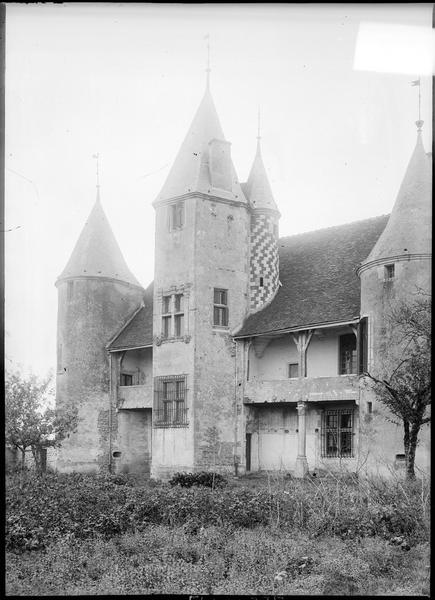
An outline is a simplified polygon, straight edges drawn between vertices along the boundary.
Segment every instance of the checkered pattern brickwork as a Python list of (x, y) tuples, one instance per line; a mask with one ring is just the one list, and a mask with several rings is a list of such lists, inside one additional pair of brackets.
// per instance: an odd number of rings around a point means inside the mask
[[(273, 297), (278, 286), (279, 276), (279, 260), (277, 242), (273, 232), (273, 220), (269, 215), (261, 214), (254, 214), (251, 219), (251, 246), (250, 269), (250, 310), (256, 310)], [(263, 286), (260, 286), (260, 278), (263, 277)]]

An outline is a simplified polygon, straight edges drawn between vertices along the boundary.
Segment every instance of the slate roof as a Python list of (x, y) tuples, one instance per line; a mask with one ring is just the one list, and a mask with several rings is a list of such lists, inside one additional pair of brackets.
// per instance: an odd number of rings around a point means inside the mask
[(254, 160), (247, 182), (242, 185), (242, 189), (254, 209), (266, 208), (279, 212), (275, 202), (271, 188), (264, 165), (261, 152), (260, 139), (258, 138), (256, 154)]
[[(432, 173), (431, 156), (426, 155), (421, 137), (421, 128), (419, 128), (416, 145), (410, 160), (388, 223), (365, 263), (380, 259), (386, 259), (405, 254), (431, 254), (431, 237)], [(417, 126), (421, 123), (417, 121)]]
[(241, 337), (293, 328), (352, 320), (360, 315), (360, 281), (354, 270), (368, 256), (385, 227), (389, 216), (383, 215), (365, 220), (283, 238), (279, 239), (280, 280), (282, 284), (272, 302), (263, 309), (247, 318), (240, 330), (235, 333), (235, 337)]
[(113, 351), (131, 348), (139, 348), (149, 346), (153, 344), (153, 283), (151, 283), (146, 290), (144, 296), (144, 305), (138, 308), (133, 315), (122, 328), (116, 337), (112, 341), (108, 347), (109, 351)]
[(85, 277), (106, 277), (129, 283), (138, 287), (142, 287), (129, 269), (126, 263), (101, 204), (98, 195), (97, 199), (78, 239), (68, 263), (59, 277), (57, 281), (67, 278), (80, 276)]
[(231, 162), (232, 191), (216, 190), (211, 185), (209, 166), (209, 143), (214, 139), (225, 140), (224, 135), (209, 88), (207, 87), (204, 95), (185, 138), (181, 146), (161, 191), (157, 197), (155, 202), (174, 198), (189, 193), (198, 192), (211, 195), (228, 196), (229, 199), (235, 199), (239, 201), (246, 202), (245, 198), (239, 183), (233, 163)]

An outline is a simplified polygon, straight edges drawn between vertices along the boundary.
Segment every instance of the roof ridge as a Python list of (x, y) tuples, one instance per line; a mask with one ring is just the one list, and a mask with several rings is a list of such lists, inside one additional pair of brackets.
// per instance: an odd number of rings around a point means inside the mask
[(279, 238), (278, 242), (286, 239), (293, 238), (298, 236), (302, 236), (314, 233), (318, 233), (351, 225), (365, 222), (370, 221), (384, 217), (388, 217), (391, 215), (388, 213), (376, 216), (358, 220), (336, 225), (329, 226), (324, 228), (311, 230), (303, 232), (295, 233), (287, 236), (283, 236)]
[(106, 345), (106, 348), (110, 348), (115, 341), (134, 319), (136, 316), (145, 306), (144, 300), (142, 300), (138, 307), (134, 309), (133, 313), (132, 311), (130, 318), (129, 316), (126, 321), (121, 327), (118, 331), (109, 341)]

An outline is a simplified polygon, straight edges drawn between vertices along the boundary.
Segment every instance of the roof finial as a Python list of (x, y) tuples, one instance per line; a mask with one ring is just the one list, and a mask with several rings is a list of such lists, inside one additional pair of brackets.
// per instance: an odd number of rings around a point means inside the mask
[(258, 108), (257, 125), (257, 140), (259, 140), (261, 139), (260, 130), (260, 105)]
[(210, 35), (208, 34), (204, 36), (204, 40), (207, 40), (207, 54), (206, 81), (206, 87), (207, 91), (209, 89), (210, 81), (210, 74), (211, 70), (210, 65), (210, 42), (209, 44)]
[(97, 153), (93, 155), (93, 158), (96, 159), (96, 181), (97, 197), (97, 201), (100, 201), (100, 191), (99, 172), (99, 153)]
[(421, 119), (421, 78), (419, 77), (418, 79), (411, 82), (411, 86), (417, 86), (418, 88), (418, 120), (416, 121), (417, 129), (418, 132), (421, 132), (424, 121), (422, 120)]

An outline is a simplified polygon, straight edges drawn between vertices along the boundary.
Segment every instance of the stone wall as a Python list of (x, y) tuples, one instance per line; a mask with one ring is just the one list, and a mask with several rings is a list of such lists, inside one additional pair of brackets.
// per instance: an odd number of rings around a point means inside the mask
[(79, 412), (79, 422), (77, 432), (64, 441), (58, 455), (56, 466), (59, 471), (95, 471), (107, 469), (109, 464), (109, 434), (110, 420), (112, 433), (116, 430), (116, 418), (113, 414), (115, 406), (111, 406), (109, 367), (109, 359), (106, 349), (106, 345), (122, 326), (141, 302), (143, 289), (122, 283), (101, 278), (76, 278), (71, 300), (67, 298), (67, 280), (58, 283), (58, 365), (56, 381), (56, 402), (59, 407), (68, 404), (77, 405)]
[[(368, 316), (369, 328), (369, 371), (381, 377), (392, 372), (393, 365), (398, 363), (402, 357), (396, 346), (386, 342), (392, 334), (388, 329), (388, 316), (394, 307), (403, 301), (412, 303), (418, 296), (420, 290), (430, 291), (431, 277), (431, 260), (415, 258), (409, 256), (394, 260), (387, 260), (371, 266), (361, 271), (361, 316)], [(362, 390), (362, 410), (365, 411), (362, 419), (361, 450), (367, 457), (367, 470), (385, 475), (398, 470), (397, 455), (404, 454), (402, 424), (393, 424), (391, 412), (379, 402), (374, 394), (367, 387)], [(430, 469), (430, 429), (426, 424), (421, 431), (419, 444), (416, 455), (416, 467), (427, 474)], [(384, 265), (394, 263), (394, 279), (385, 282)], [(372, 415), (367, 411), (368, 401), (372, 407)]]
[[(237, 398), (235, 345), (230, 333), (241, 324), (248, 310), (249, 270), (249, 214), (246, 206), (215, 201), (211, 210), (211, 201), (202, 199), (197, 201), (196, 218), (196, 268), (194, 289), (195, 293), (195, 425), (195, 469), (213, 469), (234, 472), (235, 457), (237, 453), (236, 424)], [(214, 288), (228, 289), (228, 327), (215, 326), (213, 320)]]

